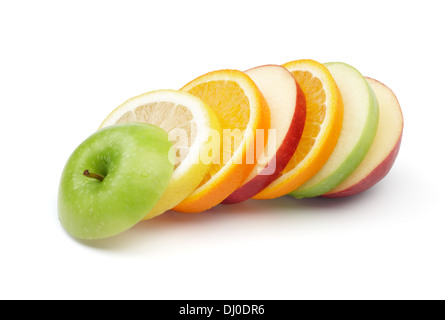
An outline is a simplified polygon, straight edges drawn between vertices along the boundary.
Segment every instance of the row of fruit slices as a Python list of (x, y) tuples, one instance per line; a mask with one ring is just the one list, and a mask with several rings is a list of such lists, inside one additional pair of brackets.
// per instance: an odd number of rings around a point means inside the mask
[[(389, 88), (376, 80), (364, 77), (358, 70), (347, 64), (338, 62), (323, 64), (313, 60), (297, 60), (282, 65), (265, 65), (243, 72), (236, 70), (221, 70), (208, 73), (197, 78), (186, 85), (180, 90), (160, 90), (147, 93), (130, 99), (117, 108), (105, 119), (100, 128), (124, 122), (144, 122), (154, 124), (167, 131), (174, 145), (176, 166), (168, 188), (158, 203), (144, 219), (150, 219), (168, 210), (183, 212), (201, 212), (220, 204), (232, 204), (251, 199), (273, 199), (289, 194), (297, 198), (322, 196), (327, 197), (339, 197), (350, 196), (367, 190), (383, 178), (392, 167), (399, 150), (403, 127), (403, 118), (397, 98)], [(203, 155), (210, 157), (212, 161), (204, 161)], [(242, 132), (237, 137), (233, 132)], [(263, 135), (259, 140), (258, 131)]]

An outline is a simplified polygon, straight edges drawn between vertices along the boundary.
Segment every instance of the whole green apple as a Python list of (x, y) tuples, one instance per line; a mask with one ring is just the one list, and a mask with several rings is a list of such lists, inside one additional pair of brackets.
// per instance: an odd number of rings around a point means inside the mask
[(59, 220), (67, 232), (78, 239), (98, 239), (110, 237), (126, 230), (138, 223), (154, 206), (161, 197), (167, 186), (172, 175), (174, 166), (168, 156), (172, 144), (168, 140), (168, 136), (165, 131), (156, 126), (143, 123), (127, 123), (111, 126), (96, 132), (84, 141), (71, 155), (63, 171), (60, 183), (58, 204)]

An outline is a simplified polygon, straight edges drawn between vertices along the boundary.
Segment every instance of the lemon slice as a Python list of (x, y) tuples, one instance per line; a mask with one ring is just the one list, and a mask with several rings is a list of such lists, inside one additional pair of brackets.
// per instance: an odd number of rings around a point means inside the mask
[(221, 133), (220, 123), (214, 111), (199, 98), (188, 93), (174, 90), (157, 90), (137, 96), (128, 100), (114, 110), (104, 121), (99, 128), (102, 128), (124, 122), (140, 122), (153, 124), (165, 130), (169, 135), (169, 139), (173, 144), (170, 154), (170, 161), (174, 161), (175, 168), (168, 187), (155, 207), (147, 214), (143, 220), (147, 220), (163, 213), (179, 204), (197, 188), (208, 173), (213, 162), (200, 158), (201, 150), (208, 150), (212, 148), (212, 137), (219, 137)]

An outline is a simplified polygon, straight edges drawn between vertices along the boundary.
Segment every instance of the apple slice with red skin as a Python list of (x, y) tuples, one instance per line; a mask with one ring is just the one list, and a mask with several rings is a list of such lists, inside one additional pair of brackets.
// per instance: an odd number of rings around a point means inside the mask
[(366, 156), (357, 169), (341, 184), (332, 190), (321, 196), (331, 198), (337, 198), (355, 195), (367, 190), (376, 184), (387, 175), (396, 160), (401, 144), (403, 128), (403, 115), (398, 101), (394, 93), (387, 86), (380, 82), (370, 78), (366, 78), (376, 95), (379, 105), (379, 121), (376, 136), (371, 147)]
[(277, 65), (266, 65), (247, 70), (246, 74), (251, 77), (262, 93), (268, 104), (270, 111), (270, 129), (274, 130), (273, 134), (268, 134), (268, 140), (263, 152), (262, 156), (257, 157), (259, 161), (243, 185), (222, 202), (224, 204), (231, 204), (245, 201), (253, 197), (265, 188), (276, 179), (289, 162), (297, 147), (303, 132), (306, 116), (306, 102), (304, 94), (293, 75), (284, 67)]

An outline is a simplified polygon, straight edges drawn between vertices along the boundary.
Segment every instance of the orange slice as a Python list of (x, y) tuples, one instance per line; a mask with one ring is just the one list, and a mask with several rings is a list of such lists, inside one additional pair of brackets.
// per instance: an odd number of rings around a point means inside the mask
[(196, 190), (172, 210), (183, 212), (201, 212), (218, 205), (241, 185), (256, 165), (256, 159), (251, 156), (262, 152), (256, 152), (255, 148), (263, 148), (267, 140), (261, 145), (256, 146), (255, 136), (257, 129), (263, 129), (266, 135), (270, 125), (270, 114), (266, 101), (252, 79), (242, 72), (235, 70), (220, 70), (205, 74), (185, 85), (181, 90), (186, 91), (202, 99), (208, 106), (214, 110), (220, 122), (224, 134), (220, 139), (220, 149), (211, 151), (220, 153), (216, 160), (212, 164), (209, 172)]
[(293, 74), (304, 93), (306, 98), (306, 120), (303, 132), (302, 137), (296, 150), (290, 161), (279, 177), (266, 188), (254, 197), (254, 199), (270, 199), (280, 197), (287, 194), (300, 186), (318, 172), (323, 166), (333, 151), (339, 137), (342, 125), (343, 117), (343, 104), (340, 92), (332, 76), (326, 67), (321, 63), (311, 60), (297, 60), (282, 65), (286, 68)]

